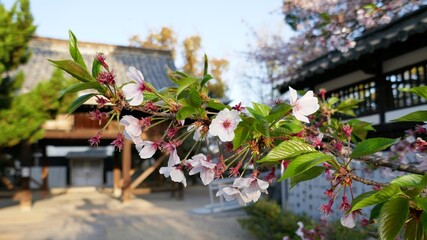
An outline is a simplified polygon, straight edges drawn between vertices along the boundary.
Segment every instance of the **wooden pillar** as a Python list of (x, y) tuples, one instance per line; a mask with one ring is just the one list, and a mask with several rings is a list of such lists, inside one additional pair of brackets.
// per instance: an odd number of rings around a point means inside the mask
[(131, 167), (131, 152), (132, 142), (127, 139), (125, 139), (124, 144), (122, 155), (122, 176), (123, 180), (122, 184), (122, 202), (125, 203), (130, 201), (131, 197), (131, 191), (130, 187), (131, 181), (130, 171)]
[(46, 145), (42, 144), (41, 147), (41, 152), (42, 154), (40, 164), (41, 162), (41, 177), (42, 187), (41, 185), (42, 194), (43, 196), (47, 196), (49, 194), (49, 190), (48, 177), (49, 171), (48, 164), (49, 166), (48, 159), (46, 152)]
[(19, 194), (19, 198), (20, 204), (21, 209), (29, 209), (31, 208), (32, 200), (32, 196), (30, 190), (30, 170), (32, 154), (31, 150), (31, 146), (29, 142), (25, 141), (24, 141), (21, 146), (21, 159), (22, 163), (21, 178), (21, 190)]
[(120, 164), (120, 155), (116, 152), (114, 153), (113, 164), (113, 196), (116, 197), (120, 197), (121, 193), (121, 187), (120, 180), (121, 182)]

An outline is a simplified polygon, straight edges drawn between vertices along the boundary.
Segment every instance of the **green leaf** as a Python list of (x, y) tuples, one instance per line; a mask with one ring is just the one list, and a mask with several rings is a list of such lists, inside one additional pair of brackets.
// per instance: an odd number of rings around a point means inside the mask
[(284, 103), (278, 103), (271, 109), (269, 113), (265, 118), (270, 123), (275, 121), (283, 117), (291, 110), (292, 106), (288, 104)]
[(245, 109), (248, 110), (248, 111), (253, 117), (259, 121), (262, 120), (264, 120), (264, 116), (257, 112), (254, 108), (248, 107)]
[(379, 217), (378, 232), (380, 236), (380, 239), (387, 240), (394, 240), (397, 236), (401, 230), (408, 216), (409, 212), (409, 200), (402, 197), (396, 197), (384, 203), (383, 207), (381, 209), (380, 215)]
[(423, 229), (424, 235), (425, 237), (427, 234), (427, 214), (425, 211), (421, 213), (420, 223), (421, 223)]
[(208, 58), (206, 54), (204, 54), (204, 65), (203, 72), (203, 76), (206, 76), (208, 72)]
[(193, 114), (197, 113), (197, 109), (193, 108), (195, 107), (188, 106), (184, 106), (177, 112), (176, 119), (179, 120), (183, 120), (187, 118)]
[(261, 134), (267, 137), (270, 137), (269, 124), (264, 120), (258, 120), (254, 125), (254, 129)]
[(371, 221), (377, 218), (378, 218), (379, 215), (382, 207), (384, 203), (383, 201), (382, 203), (376, 204), (371, 210), (369, 221)]
[(401, 88), (399, 89), (400, 91), (412, 93), (417, 95), (427, 100), (427, 86), (418, 86), (420, 87), (406, 88)]
[(101, 71), (102, 71), (102, 66), (99, 61), (95, 58), (94, 59), (92, 65), (92, 76), (96, 79)]
[(357, 158), (363, 156), (369, 155), (383, 150), (392, 145), (397, 141), (397, 139), (379, 138), (372, 138), (363, 141), (356, 145), (356, 146), (353, 151), (350, 155), (351, 158)]
[(297, 157), (293, 160), (292, 160), (283, 174), (279, 181), (302, 173), (321, 163), (325, 162), (331, 159), (331, 156), (325, 154), (320, 152), (315, 152), (306, 154)]
[(419, 240), (424, 239), (423, 236), (423, 228), (422, 223), (417, 220), (416, 221), (413, 217), (410, 221), (405, 224), (405, 240), (413, 240), (417, 239)]
[(74, 60), (77, 63), (82, 67), (85, 69), (87, 69), (86, 65), (82, 56), (78, 48), (77, 39), (71, 30), (69, 30), (69, 51), (71, 56)]
[(363, 100), (360, 100), (352, 98), (348, 98), (344, 100), (340, 102), (341, 103), (337, 106), (337, 110), (342, 110), (352, 108), (350, 109), (357, 108), (357, 105)]
[(233, 150), (235, 150), (241, 146), (241, 145), (246, 139), (250, 134), (250, 129), (243, 125), (244, 124), (239, 124), (235, 131), (234, 130), (235, 136), (232, 142), (233, 144)]
[(253, 103), (253, 108), (256, 112), (264, 117), (268, 115), (271, 109), (270, 108), (270, 107), (264, 104), (257, 103), (253, 102), (252, 105)]
[(96, 81), (88, 71), (77, 63), (71, 60), (59, 60), (61, 61), (47, 60), (49, 61), (56, 67), (57, 67), (65, 71), (77, 79), (83, 82), (87, 82)]
[(226, 105), (220, 102), (219, 102), (216, 100), (211, 99), (207, 104), (207, 108), (210, 108), (221, 111), (222, 110), (227, 107)]
[(103, 93), (104, 92), (104, 88), (97, 82), (81, 82), (83, 83), (78, 83), (71, 86), (61, 91), (60, 94), (59, 98), (63, 97), (65, 94), (74, 93), (84, 90), (89, 89), (96, 89), (99, 93)]
[(181, 80), (177, 82), (179, 86), (177, 89), (176, 94), (177, 96), (184, 90), (188, 87), (198, 81), (197, 80), (196, 78), (195, 78), (190, 77), (182, 79)]
[(427, 212), (427, 198), (423, 197), (415, 197), (415, 202), (416, 206), (426, 212)]
[(293, 133), (297, 133), (301, 131), (303, 128), (302, 122), (295, 120), (291, 122), (286, 122), (280, 125), (280, 127), (287, 129), (291, 132)]
[(375, 131), (375, 130), (370, 123), (358, 120), (359, 119), (353, 119), (347, 122), (353, 128), (352, 135), (353, 135), (362, 140), (366, 139), (366, 137), (368, 133), (368, 131)]
[(257, 161), (260, 162), (270, 162), (282, 160), (292, 158), (294, 157), (305, 153), (316, 152), (316, 150), (312, 146), (300, 141), (296, 140), (286, 140), (288, 141), (284, 141), (277, 146), (272, 149), (265, 157)]
[(406, 175), (400, 176), (391, 181), (390, 183), (401, 187), (407, 187), (416, 186), (420, 184), (424, 176), (423, 175), (413, 174), (410, 174)]
[(209, 80), (213, 79), (212, 75), (208, 74), (204, 75), (204, 76), (201, 82), (200, 86), (203, 87)]
[(410, 113), (406, 115), (396, 119), (391, 120), (393, 121), (398, 122), (426, 122), (427, 120), (427, 111), (417, 111)]
[(363, 101), (352, 98), (349, 98), (347, 99), (346, 99), (339, 104), (336, 109), (337, 111), (338, 112), (347, 115), (356, 117), (352, 109), (355, 109), (360, 102), (362, 102)]
[(98, 94), (91, 93), (89, 94), (83, 95), (79, 97), (69, 106), (67, 110), (68, 114), (72, 114), (76, 109), (82, 105), (88, 100), (92, 97), (96, 96)]
[(202, 99), (200, 95), (199, 91), (195, 90), (192, 90), (189, 95), (190, 103), (191, 101), (192, 106), (197, 107), (199, 107), (200, 108), (202, 104)]
[(401, 189), (396, 185), (390, 185), (378, 191), (372, 191), (364, 193), (360, 195), (353, 200), (351, 205), (352, 205), (351, 211), (353, 211), (369, 206), (383, 202), (384, 202), (388, 200), (397, 194), (402, 193)]
[(297, 175), (293, 177), (291, 177), (290, 182), (290, 188), (292, 188), (297, 184), (301, 182), (310, 180), (315, 178), (322, 174), (324, 171), (324, 167), (316, 166), (308, 170), (303, 173)]
[(182, 72), (176, 71), (172, 71), (172, 70), (168, 68), (167, 70), (167, 74), (169, 78), (172, 81), (177, 84), (179, 84), (179, 80), (180, 82), (181, 80), (189, 77), (188, 75)]
[(339, 102), (339, 98), (335, 97), (332, 97), (328, 99), (328, 104), (331, 106), (338, 102)]

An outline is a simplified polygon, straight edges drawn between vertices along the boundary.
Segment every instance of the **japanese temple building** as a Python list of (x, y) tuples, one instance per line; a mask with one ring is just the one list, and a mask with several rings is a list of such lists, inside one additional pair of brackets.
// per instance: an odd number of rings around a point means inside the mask
[(356, 40), (356, 46), (347, 52), (331, 52), (303, 65), (291, 79), (280, 87), (280, 92), (285, 93), (290, 85), (295, 89), (312, 89), (316, 91), (324, 87), (328, 94), (343, 99), (352, 97), (357, 99), (364, 100), (355, 111), (360, 120), (366, 121), (374, 124), (377, 130), (376, 136), (401, 137), (403, 130), (408, 128), (410, 124), (390, 122), (392, 120), (414, 111), (427, 109), (427, 102), (415, 95), (399, 91), (398, 88), (407, 88), (427, 85), (427, 7), (423, 6), (418, 10), (408, 14), (387, 24), (367, 31)]
[[(101, 143), (97, 149), (89, 147), (88, 139), (96, 135), (100, 128), (98, 122), (89, 119), (89, 111), (96, 109), (95, 105), (88, 103), (81, 107), (72, 115), (60, 115), (44, 124), (45, 136), (27, 150), (32, 153), (30, 162), (23, 165), (28, 173), (22, 173), (30, 178), (30, 187), (39, 188), (46, 190), (53, 187), (65, 188), (72, 187), (113, 187), (115, 195), (119, 196), (123, 188), (122, 199), (126, 201), (130, 199), (131, 188), (137, 193), (137, 186), (159, 167), (166, 156), (157, 153), (153, 159), (146, 160), (144, 171), (135, 172), (134, 166), (140, 164), (138, 155), (132, 146), (131, 142), (126, 141), (122, 152), (116, 152), (110, 144), (117, 136), (117, 122), (112, 122), (108, 128), (103, 131)], [(158, 89), (173, 85), (167, 75), (167, 69), (175, 69), (174, 63), (171, 51), (159, 50), (84, 42), (79, 42), (79, 48), (86, 63), (91, 64), (96, 53), (101, 52), (106, 56), (110, 69), (113, 69), (118, 85), (130, 81), (126, 74), (130, 66), (134, 66), (144, 74), (145, 79)], [(32, 55), (28, 63), (18, 68), (25, 73), (25, 80), (22, 91), (27, 92), (43, 80), (50, 79), (55, 68), (46, 59), (61, 60), (70, 58), (68, 51), (68, 41), (48, 38), (34, 37), (30, 43)], [(155, 137), (162, 133), (161, 125), (142, 136), (147, 139)]]

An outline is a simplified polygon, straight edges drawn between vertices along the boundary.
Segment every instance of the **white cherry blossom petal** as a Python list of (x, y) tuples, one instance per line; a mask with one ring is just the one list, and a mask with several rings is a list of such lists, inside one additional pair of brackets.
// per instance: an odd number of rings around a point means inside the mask
[(140, 83), (144, 83), (144, 78), (142, 73), (140, 73), (142, 72), (138, 70), (134, 67), (133, 66), (129, 67), (129, 72), (128, 70), (127, 76), (135, 81)]
[(341, 217), (340, 221), (343, 226), (349, 228), (354, 228), (356, 225), (356, 213), (355, 215), (352, 211), (351, 213), (347, 214), (342, 217)]
[(309, 120), (307, 116), (312, 114), (316, 112), (320, 107), (318, 103), (318, 100), (314, 95), (313, 91), (309, 91), (305, 93), (305, 94), (302, 98), (298, 99), (297, 98), (297, 91), (290, 87), (289, 86), (290, 98), (290, 103), (292, 106), (292, 111), (295, 118), (303, 122), (309, 123)]
[(154, 155), (157, 150), (157, 148), (155, 144), (153, 142), (149, 141), (141, 141), (140, 143), (136, 145), (136, 147), (139, 153), (139, 155), (142, 159), (146, 159), (150, 158)]
[(234, 131), (237, 127), (240, 121), (242, 121), (237, 110), (234, 110), (234, 109), (230, 111), (229, 109), (225, 108), (217, 114), (217, 115), (212, 121), (209, 127), (209, 133), (213, 136), (218, 136), (222, 142), (226, 142), (231, 141), (233, 140), (235, 135)]

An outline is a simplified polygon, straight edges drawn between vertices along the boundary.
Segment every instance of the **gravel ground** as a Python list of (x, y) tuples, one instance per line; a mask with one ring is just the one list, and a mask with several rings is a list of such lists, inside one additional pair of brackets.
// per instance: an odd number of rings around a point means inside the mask
[(245, 230), (241, 228), (236, 219), (246, 216), (242, 209), (211, 214), (194, 214), (191, 210), (209, 204), (208, 191), (206, 187), (195, 186), (186, 188), (183, 200), (177, 200), (171, 197), (169, 193), (154, 193), (133, 199), (130, 203), (124, 204), (112, 197), (108, 191), (100, 192), (96, 191), (84, 192), (74, 191), (35, 201), (31, 210), (21, 210), (17, 205), (9, 206), (10, 200), (0, 199), (0, 239), (118, 239), (122, 240), (131, 239), (157, 239), (161, 240), (178, 239), (243, 239), (247, 240), (256, 239)]

